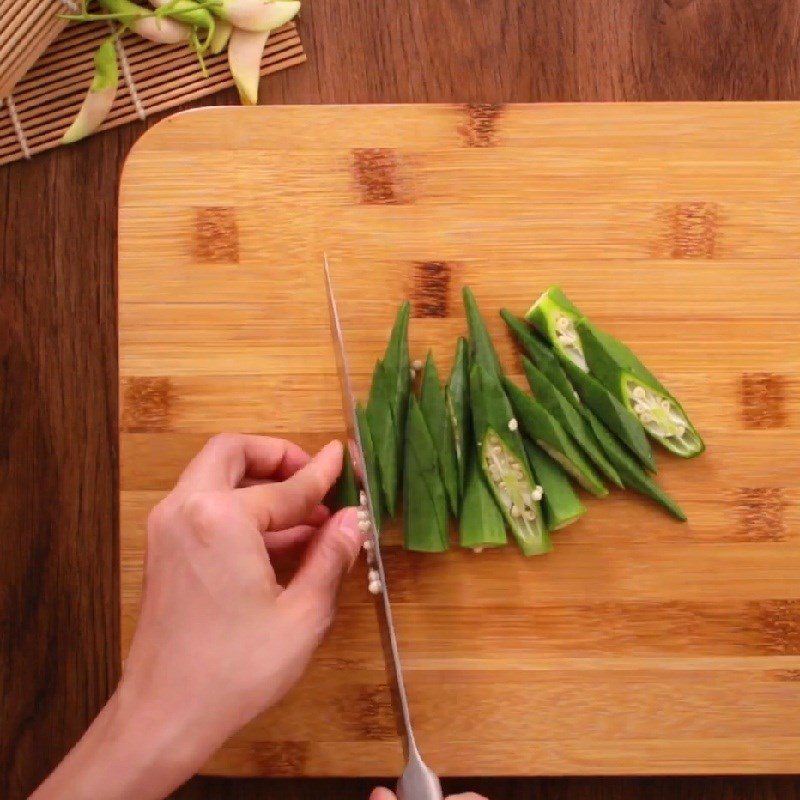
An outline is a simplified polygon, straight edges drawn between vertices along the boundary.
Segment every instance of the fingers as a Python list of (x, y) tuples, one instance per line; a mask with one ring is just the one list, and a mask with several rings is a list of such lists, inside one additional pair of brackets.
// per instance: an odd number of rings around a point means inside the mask
[(299, 525), (282, 531), (268, 532), (263, 534), (264, 543), (271, 557), (283, 557), (297, 553), (305, 549), (317, 531), (317, 527), (310, 525)]
[(226, 433), (212, 437), (186, 468), (178, 482), (178, 486), (190, 486), (193, 490), (235, 488), (246, 475), (259, 478), (272, 477), (283, 479), (294, 474), (309, 462), (310, 458), (299, 446), (286, 440), (256, 435)]
[(460, 794), (451, 795), (450, 794), (446, 800), (489, 800), (485, 796), (472, 792), (469, 792)]
[(383, 787), (376, 787), (371, 794), (369, 800), (397, 800), (395, 793), (388, 789)]
[(329, 611), (333, 606), (340, 583), (357, 558), (364, 536), (359, 530), (357, 512), (356, 508), (347, 508), (337, 513), (320, 529), (319, 533), (310, 544), (304, 560), (284, 594), (288, 602), (295, 600), (303, 601), (304, 607), (309, 603), (325, 612)]
[(324, 447), (313, 459), (287, 479), (281, 482), (246, 487), (235, 490), (239, 499), (261, 530), (279, 530), (305, 523), (315, 511), (336, 480), (342, 469), (342, 445), (337, 439)]

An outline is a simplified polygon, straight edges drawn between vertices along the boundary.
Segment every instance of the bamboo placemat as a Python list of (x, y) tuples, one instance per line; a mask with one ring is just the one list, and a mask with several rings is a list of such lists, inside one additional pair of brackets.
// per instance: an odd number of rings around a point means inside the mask
[[(92, 54), (110, 31), (102, 24), (70, 26), (62, 32), (8, 96), (0, 102), (0, 165), (25, 158), (59, 145), (62, 136), (80, 107), (93, 74)], [(169, 46), (150, 42), (128, 32), (118, 40), (120, 67), (120, 84), (112, 110), (99, 130), (112, 128), (210, 94), (233, 85), (225, 53), (206, 58), (208, 77), (202, 75), (196, 56), (183, 45)], [(306, 58), (295, 24), (290, 23), (272, 33), (262, 59), (262, 76), (302, 63)]]

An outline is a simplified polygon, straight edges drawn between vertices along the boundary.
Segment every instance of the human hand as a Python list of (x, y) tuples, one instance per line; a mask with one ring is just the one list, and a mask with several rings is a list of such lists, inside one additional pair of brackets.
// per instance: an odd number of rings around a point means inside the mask
[[(395, 793), (388, 789), (382, 787), (378, 787), (373, 790), (370, 796), (369, 800), (397, 800)], [(483, 796), (472, 792), (463, 793), (461, 794), (451, 795), (445, 800), (488, 800)]]

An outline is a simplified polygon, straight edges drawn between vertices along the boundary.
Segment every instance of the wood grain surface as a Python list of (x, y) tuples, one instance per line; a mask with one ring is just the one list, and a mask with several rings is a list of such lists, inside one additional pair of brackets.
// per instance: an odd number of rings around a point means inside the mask
[[(0, 796), (12, 800), (24, 797), (73, 744), (113, 688), (118, 672), (117, 478), (116, 199), (121, 160), (146, 126), (136, 124), (0, 171), (0, 372), (0, 732)], [(265, 83), (263, 103), (427, 101), (458, 102), (800, 99), (800, 10), (789, 0), (753, 3), (748, 0), (618, 0), (538, 0), (523, 4), (494, 0), (470, 4), (449, 0), (421, 3), (356, 0), (345, 5), (318, 0), (307, 3), (299, 24), (310, 63)], [(796, 800), (800, 793), (795, 777), (711, 778), (579, 779), (448, 781), (451, 791), (474, 788), (498, 800), (628, 800), (645, 797), (655, 800)], [(186, 798), (263, 798), (359, 800), (375, 781), (197, 780), (179, 794)], [(232, 91), (213, 102), (234, 102)], [(758, 497), (772, 508), (769, 493)]]

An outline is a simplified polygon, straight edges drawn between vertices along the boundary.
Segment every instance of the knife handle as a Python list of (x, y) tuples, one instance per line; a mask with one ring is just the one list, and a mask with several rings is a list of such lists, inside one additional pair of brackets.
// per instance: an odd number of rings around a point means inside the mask
[(409, 755), (409, 759), (405, 769), (398, 782), (397, 789), (398, 800), (443, 800), (443, 794), (440, 782), (437, 776), (423, 761), (415, 747)]

